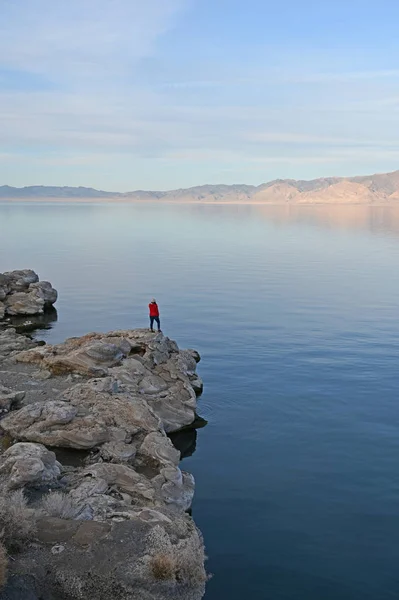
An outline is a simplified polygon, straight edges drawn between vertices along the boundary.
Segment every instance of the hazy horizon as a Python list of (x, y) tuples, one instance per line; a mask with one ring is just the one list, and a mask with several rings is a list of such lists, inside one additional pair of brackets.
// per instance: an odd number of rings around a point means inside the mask
[[(176, 188), (162, 189), (149, 188), (145, 189), (141, 188), (129, 189), (100, 189), (90, 184), (77, 186), (66, 183), (60, 184), (51, 184), (41, 183), (29, 184), (25, 186), (14, 186), (0, 181), (0, 189), (3, 187), (10, 187), (16, 189), (32, 188), (37, 187), (42, 187), (46, 188), (50, 187), (69, 188), (84, 188), (102, 192), (119, 194), (137, 192), (168, 192), (183, 189), (199, 188), (209, 186), (238, 186), (257, 187), (275, 180), (267, 180), (257, 184), (250, 183), (241, 181), (242, 182), (237, 181), (229, 184), (221, 181), (217, 182), (208, 182), (198, 183), (188, 187), (178, 186)], [(396, 169), (390, 173), (365, 173), (357, 173), (349, 176), (335, 175), (322, 175), (314, 180), (321, 179), (334, 179), (358, 177), (367, 177), (377, 175), (389, 175), (398, 171), (399, 169)], [(283, 179), (289, 181), (314, 181), (311, 179), (296, 179), (289, 177)]]

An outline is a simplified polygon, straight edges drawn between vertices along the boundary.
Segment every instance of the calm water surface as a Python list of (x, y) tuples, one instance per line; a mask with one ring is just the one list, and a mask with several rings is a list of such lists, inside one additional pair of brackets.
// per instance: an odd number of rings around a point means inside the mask
[(399, 337), (399, 210), (361, 207), (282, 209), (236, 206), (1, 204), (0, 209), (0, 270), (32, 267), (59, 289), (58, 321), (40, 335), (53, 343), (88, 331), (147, 326), (147, 300), (155, 295), (161, 307), (164, 332), (183, 346), (197, 347), (204, 359), (199, 368), (207, 386), (198, 410), (210, 423), (193, 438), (179, 440), (188, 450), (183, 465), (197, 477), (194, 517), (204, 534), (212, 577), (205, 600), (396, 600), (399, 595), (399, 398), (398, 387)]

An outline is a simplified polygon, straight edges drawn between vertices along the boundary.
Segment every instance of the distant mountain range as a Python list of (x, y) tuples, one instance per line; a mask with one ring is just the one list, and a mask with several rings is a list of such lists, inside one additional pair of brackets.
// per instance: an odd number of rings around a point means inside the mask
[(7, 200), (27, 199), (25, 200), (43, 199), (88, 200), (92, 199), (105, 200), (144, 201), (196, 202), (203, 203), (240, 203), (283, 204), (382, 204), (399, 202), (399, 170), (391, 173), (345, 178), (336, 177), (315, 179), (310, 181), (285, 179), (272, 181), (258, 186), (244, 185), (206, 185), (169, 191), (135, 191), (123, 193), (102, 191), (91, 188), (77, 187), (33, 186), (21, 188), (0, 185), (0, 199)]

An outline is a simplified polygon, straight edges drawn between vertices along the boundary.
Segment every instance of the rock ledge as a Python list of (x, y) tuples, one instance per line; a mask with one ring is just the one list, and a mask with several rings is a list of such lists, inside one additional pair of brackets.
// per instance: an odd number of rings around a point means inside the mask
[[(40, 345), (10, 329), (0, 331), (0, 407), (3, 411), (0, 427), (3, 443), (0, 459), (0, 486), (6, 491), (24, 490), (37, 531), (35, 539), (14, 556), (9, 586), (30, 582), (25, 598), (61, 599), (114, 600), (198, 600), (203, 597), (206, 578), (202, 536), (188, 512), (194, 495), (194, 477), (179, 468), (180, 454), (167, 435), (193, 424), (196, 418), (197, 396), (203, 388), (196, 370), (199, 354), (192, 350), (180, 350), (175, 342), (162, 335), (143, 330), (130, 330), (88, 334), (57, 345)], [(12, 597), (12, 590), (5, 588), (0, 600)], [(28, 272), (28, 289), (34, 284)]]

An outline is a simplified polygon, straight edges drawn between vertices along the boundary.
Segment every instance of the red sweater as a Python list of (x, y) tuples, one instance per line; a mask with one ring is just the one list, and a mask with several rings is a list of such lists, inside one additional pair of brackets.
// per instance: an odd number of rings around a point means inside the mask
[(158, 305), (155, 303), (150, 303), (149, 306), (149, 313), (151, 317), (159, 317), (159, 312)]

